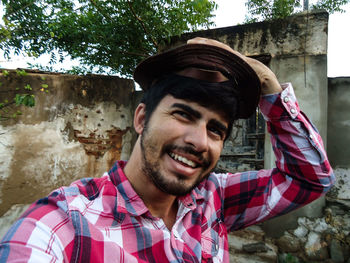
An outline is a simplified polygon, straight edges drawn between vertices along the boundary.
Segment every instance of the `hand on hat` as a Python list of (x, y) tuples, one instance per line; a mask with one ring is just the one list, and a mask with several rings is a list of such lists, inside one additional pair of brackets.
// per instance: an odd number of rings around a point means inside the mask
[(229, 46), (223, 43), (216, 40), (198, 37), (196, 37), (187, 41), (187, 44), (204, 44), (216, 46), (220, 48), (226, 49), (228, 51), (233, 53), (243, 59), (246, 63), (250, 65), (256, 73), (260, 80), (262, 87), (262, 95), (277, 93), (281, 92), (282, 89), (275, 75), (269, 68), (259, 61), (245, 56), (229, 47)]

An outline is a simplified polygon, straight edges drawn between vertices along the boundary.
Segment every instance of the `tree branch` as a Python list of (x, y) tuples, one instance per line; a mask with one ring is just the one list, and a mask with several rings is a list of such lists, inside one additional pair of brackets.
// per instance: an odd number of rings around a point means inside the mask
[(119, 53), (129, 55), (136, 56), (140, 56), (145, 57), (145, 58), (149, 56), (148, 54), (143, 54), (134, 52), (122, 51), (118, 51)]
[(3, 108), (10, 106), (14, 104), (15, 104), (14, 100), (13, 102), (9, 102), (3, 105), (1, 109), (0, 110), (3, 110)]
[(12, 15), (13, 14), (14, 14), (25, 9), (31, 5), (33, 5), (35, 1), (31, 1), (33, 2), (30, 2), (27, 4), (23, 6), (19, 9), (17, 10), (13, 10), (11, 7), (12, 11), (10, 12), (5, 16), (3, 16), (7, 19), (8, 19), (7, 17)]
[(132, 6), (132, 4), (129, 0), (128, 3), (129, 8), (133, 15), (137, 20), (139, 22), (143, 29), (146, 34), (147, 35), (148, 35), (155, 46), (157, 49), (158, 47), (158, 43), (152, 38), (143, 22), (141, 18), (137, 16), (137, 15), (134, 10)]
[(114, 19), (110, 16), (103, 11), (105, 10), (103, 10), (96, 4), (94, 0), (90, 0), (91, 4), (105, 17), (109, 19), (110, 21), (114, 22)]

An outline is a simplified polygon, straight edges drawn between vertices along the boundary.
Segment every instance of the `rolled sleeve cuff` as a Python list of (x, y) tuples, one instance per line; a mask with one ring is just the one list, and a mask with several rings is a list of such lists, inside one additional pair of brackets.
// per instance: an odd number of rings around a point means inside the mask
[(276, 120), (291, 119), (289, 118), (295, 119), (298, 115), (300, 113), (300, 109), (291, 83), (281, 84), (283, 91), (279, 93), (265, 95), (261, 97), (259, 104), (260, 109), (266, 121), (272, 121)]

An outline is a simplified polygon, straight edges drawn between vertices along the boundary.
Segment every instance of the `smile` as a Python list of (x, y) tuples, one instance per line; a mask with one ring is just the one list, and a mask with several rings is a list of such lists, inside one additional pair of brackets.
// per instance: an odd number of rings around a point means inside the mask
[(170, 157), (175, 160), (184, 164), (193, 168), (196, 168), (196, 163), (184, 157), (179, 155), (172, 152), (168, 154), (170, 155)]

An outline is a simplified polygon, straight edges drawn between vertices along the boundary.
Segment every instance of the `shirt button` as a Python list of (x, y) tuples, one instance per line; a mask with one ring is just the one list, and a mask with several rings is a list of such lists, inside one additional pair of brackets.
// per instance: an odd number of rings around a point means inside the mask
[(217, 251), (219, 249), (219, 245), (217, 244), (215, 244), (215, 250)]
[(313, 135), (310, 135), (309, 138), (312, 139), (313, 139)]
[(295, 112), (297, 111), (293, 108), (289, 111), (293, 114), (297, 113)]
[(289, 97), (284, 97), (284, 101), (286, 104), (289, 100)]

